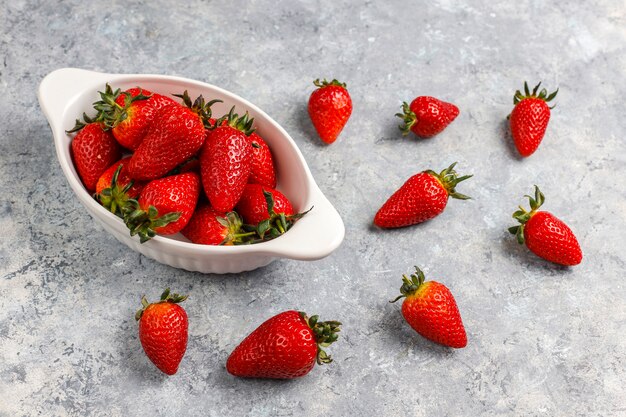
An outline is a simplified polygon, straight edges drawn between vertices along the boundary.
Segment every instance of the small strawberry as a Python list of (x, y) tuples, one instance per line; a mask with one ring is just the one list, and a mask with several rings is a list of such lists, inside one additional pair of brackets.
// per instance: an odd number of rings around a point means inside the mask
[(206, 103), (201, 95), (192, 104), (186, 90), (183, 95), (176, 95), (183, 98), (185, 105), (171, 105), (163, 108), (151, 126), (143, 141), (131, 158), (128, 169), (131, 178), (138, 180), (150, 180), (159, 178), (167, 173), (183, 162), (195, 155), (202, 146), (205, 140), (205, 128), (204, 123), (209, 120), (211, 111), (209, 107), (218, 100)]
[(234, 107), (232, 107), (229, 114), (218, 120), (214, 129), (208, 137), (200, 153), (201, 177), (204, 190), (213, 207), (220, 212), (227, 212), (232, 211), (239, 199), (248, 180), (252, 162), (252, 146), (248, 137), (252, 132), (253, 119), (248, 118), (248, 113), (241, 117), (234, 113)]
[(188, 318), (184, 309), (178, 304), (187, 299), (187, 295), (171, 294), (168, 287), (161, 296), (160, 301), (149, 304), (145, 296), (141, 299), (142, 307), (136, 314), (135, 318), (139, 323), (139, 336), (141, 344), (150, 361), (160, 370), (169, 375), (175, 374), (185, 353), (188, 339)]
[(101, 99), (94, 103), (94, 107), (98, 112), (98, 120), (101, 120), (107, 128), (111, 129), (113, 135), (120, 144), (126, 148), (134, 151), (138, 148), (146, 135), (157, 113), (150, 100), (152, 93), (146, 90), (139, 88), (135, 88), (122, 92), (119, 88), (114, 91), (110, 85), (106, 83), (105, 92), (99, 92)]
[(123, 209), (125, 222), (130, 231), (131, 236), (138, 234), (142, 244), (157, 234), (164, 235), (177, 233), (185, 227), (191, 218), (196, 206), (200, 192), (200, 181), (196, 173), (184, 173), (151, 181), (143, 189), (138, 199), (129, 199)]
[(308, 113), (316, 130), (322, 141), (330, 145), (335, 141), (346, 124), (352, 112), (352, 100), (346, 88), (346, 84), (340, 82), (335, 79), (329, 82), (325, 78), (322, 82), (318, 79), (314, 81), (314, 85), (318, 87), (310, 96), (308, 104)]
[(318, 316), (307, 317), (305, 313), (294, 311), (286, 311), (275, 316), (266, 321), (243, 340), (230, 355), (226, 364), (227, 371), (234, 376), (254, 378), (290, 379), (303, 376), (309, 373), (316, 363), (323, 364), (333, 362), (322, 348), (328, 346), (337, 340), (341, 323), (334, 321), (318, 322)]
[(574, 234), (567, 225), (549, 212), (537, 211), (545, 201), (544, 195), (536, 185), (534, 198), (527, 195), (531, 209), (530, 213), (520, 206), (520, 210), (513, 213), (513, 217), (522, 224), (509, 228), (509, 232), (516, 235), (519, 243), (524, 244), (534, 253), (541, 258), (560, 265), (571, 266), (580, 264), (582, 260), (582, 251)]
[(404, 123), (400, 128), (404, 135), (408, 135), (411, 130), (417, 137), (429, 138), (436, 135), (444, 130), (459, 114), (459, 108), (453, 104), (445, 102), (433, 97), (427, 96), (419, 96), (412, 101), (410, 105), (404, 102), (402, 108), (403, 112), (395, 115), (403, 119)]
[(231, 245), (245, 242), (246, 237), (254, 235), (254, 232), (246, 233), (240, 232), (243, 223), (237, 212), (222, 213), (218, 212), (207, 204), (203, 204), (196, 209), (187, 226), (180, 232), (191, 241), (196, 244), (215, 245)]
[(245, 221), (244, 230), (249, 231), (255, 231), (260, 240), (250, 240), (254, 243), (273, 239), (283, 234), (291, 228), (295, 222), (309, 212), (310, 209), (305, 212), (300, 213), (296, 213), (288, 199), (279, 191), (257, 184), (247, 184), (243, 193), (236, 207), (237, 211)]
[(424, 273), (416, 266), (416, 273), (411, 275), (410, 279), (404, 275), (403, 284), (400, 289), (401, 295), (390, 302), (395, 302), (405, 297), (402, 306), (402, 315), (412, 328), (422, 336), (436, 343), (455, 348), (464, 348), (467, 344), (467, 337), (455, 299), (449, 289), (444, 285), (435, 281), (425, 282)]
[(77, 171), (86, 189), (92, 192), (96, 189), (96, 185), (101, 175), (115, 162), (121, 158), (121, 150), (120, 146), (110, 132), (103, 129), (103, 124), (95, 122), (85, 114), (84, 115), (86, 124), (77, 120), (74, 128), (66, 133), (78, 132), (71, 142), (71, 153)]
[(438, 174), (431, 170), (424, 171), (411, 177), (387, 200), (377, 213), (374, 220), (374, 224), (383, 228), (394, 228), (407, 226), (423, 222), (437, 216), (445, 209), (449, 197), (463, 200), (471, 198), (456, 192), (455, 188), (457, 184), (473, 176), (471, 175), (459, 177), (454, 169), (456, 162)]
[(514, 98), (514, 109), (508, 117), (510, 124), (511, 131), (515, 145), (521, 156), (527, 157), (534, 153), (540, 144), (545, 134), (550, 117), (550, 110), (554, 107), (549, 107), (547, 103), (554, 99), (558, 93), (558, 89), (549, 95), (545, 88), (540, 91), (538, 96), (537, 93), (541, 83), (537, 84), (531, 93), (526, 82), (524, 84), (524, 95), (517, 89)]
[(125, 205), (129, 198), (137, 198), (146, 183), (140, 182), (134, 182), (128, 175), (126, 167), (131, 157), (125, 157), (108, 168), (99, 179), (96, 185), (96, 193), (94, 197), (106, 208), (115, 214), (121, 215), (121, 210)]
[(250, 183), (260, 184), (267, 187), (276, 188), (276, 175), (272, 155), (269, 147), (265, 141), (255, 132), (249, 136), (250, 142), (252, 145), (252, 158), (251, 169), (248, 181)]

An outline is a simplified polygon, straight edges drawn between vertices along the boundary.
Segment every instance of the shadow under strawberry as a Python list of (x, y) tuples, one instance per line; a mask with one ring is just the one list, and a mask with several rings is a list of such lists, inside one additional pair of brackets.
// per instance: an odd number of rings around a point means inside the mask
[(512, 158), (518, 161), (522, 161), (524, 158), (520, 155), (515, 146), (513, 138), (510, 129), (510, 124), (508, 118), (503, 118), (499, 124), (499, 137), (502, 139), (509, 154)]

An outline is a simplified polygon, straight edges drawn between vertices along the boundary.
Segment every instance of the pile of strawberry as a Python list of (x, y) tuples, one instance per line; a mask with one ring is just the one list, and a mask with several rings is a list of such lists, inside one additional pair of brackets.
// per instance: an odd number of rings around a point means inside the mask
[(187, 92), (173, 95), (183, 102), (137, 87), (126, 91), (114, 90), (108, 84), (93, 107), (97, 113), (92, 117), (85, 114), (67, 134), (76, 133), (71, 142), (71, 153), (77, 171), (86, 189), (106, 208), (123, 219), (133, 237), (138, 234), (142, 243), (157, 235), (168, 235), (180, 232), (194, 243), (210, 245), (227, 245), (262, 242), (284, 234), (304, 213), (296, 213), (288, 198), (276, 189), (277, 178), (271, 151), (265, 140), (254, 131), (254, 120), (246, 113), (240, 117), (232, 107), (230, 112), (217, 119), (212, 117), (211, 106), (220, 100), (205, 101), (202, 95), (192, 101)]

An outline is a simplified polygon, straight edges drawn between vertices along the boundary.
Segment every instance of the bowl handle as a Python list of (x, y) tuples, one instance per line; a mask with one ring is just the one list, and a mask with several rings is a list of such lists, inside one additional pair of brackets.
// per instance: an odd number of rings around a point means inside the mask
[(275, 255), (298, 260), (317, 260), (327, 256), (340, 246), (345, 236), (345, 226), (338, 212), (317, 186), (313, 184), (309, 200), (312, 207), (311, 211), (296, 222), (290, 231), (272, 242), (276, 245)]
[(53, 71), (49, 74), (41, 81), (38, 91), (38, 99), (41, 107), (54, 132), (58, 128), (57, 124), (63, 120), (63, 115), (69, 104), (87, 89), (100, 84), (104, 85), (110, 79), (110, 74), (96, 72), (74, 68), (64, 68)]

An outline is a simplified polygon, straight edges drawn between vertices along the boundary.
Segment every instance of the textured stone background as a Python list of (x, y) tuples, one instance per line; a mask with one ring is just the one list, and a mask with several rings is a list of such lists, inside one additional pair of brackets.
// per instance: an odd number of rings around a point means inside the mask
[[(449, 415), (626, 416), (625, 365), (626, 293), (622, 278), (624, 271), (625, 182), (626, 10), (620, 0), (484, 2), (480, 0), (392, 2), (197, 1), (171, 6), (169, 0), (92, 2), (2, 1), (0, 14), (0, 231), (0, 415), (121, 416), (145, 414), (207, 416)], [(334, 254), (318, 262), (279, 261), (255, 272), (228, 276), (207, 276), (163, 266), (127, 250), (93, 222), (74, 197), (56, 161), (50, 131), (35, 99), (38, 83), (51, 70), (70, 66), (114, 72), (175, 74), (216, 84), (255, 102), (292, 133), (319, 184), (343, 216), (347, 230), (345, 243)], [(285, 382), (234, 379), (223, 365), (234, 345), (265, 318), (292, 307), (344, 322), (341, 341), (328, 350), (337, 360), (300, 380)], [(452, 351), (424, 341), (402, 321), (398, 306), (386, 302), (398, 292), (401, 274), (410, 272), (414, 263), (423, 266), (429, 277), (446, 283), (456, 296), (470, 337), (467, 349)], [(369, 227), (375, 212), (389, 194), (413, 173), (429, 168), (441, 169), (455, 160), (459, 171), (476, 175), (458, 190), (475, 197), (467, 202), (453, 201), (439, 218), (416, 227), (384, 232)], [(140, 349), (133, 314), (143, 293), (155, 298), (166, 285), (191, 295), (186, 307), (191, 320), (188, 350), (177, 376), (167, 378), (154, 369)], [(548, 196), (545, 207), (569, 223), (582, 243), (585, 259), (577, 268), (562, 268), (543, 262), (515, 243), (505, 230), (512, 224), (511, 213), (536, 182)], [(531, 158), (520, 161), (512, 148), (505, 121), (515, 91), (526, 80), (561, 88), (545, 141)], [(321, 147), (307, 118), (306, 103), (316, 77), (335, 77), (347, 82), (354, 102), (354, 113), (339, 142)], [(428, 94), (455, 102), (462, 111), (457, 120), (435, 140), (402, 139), (393, 116), (402, 100)]]

